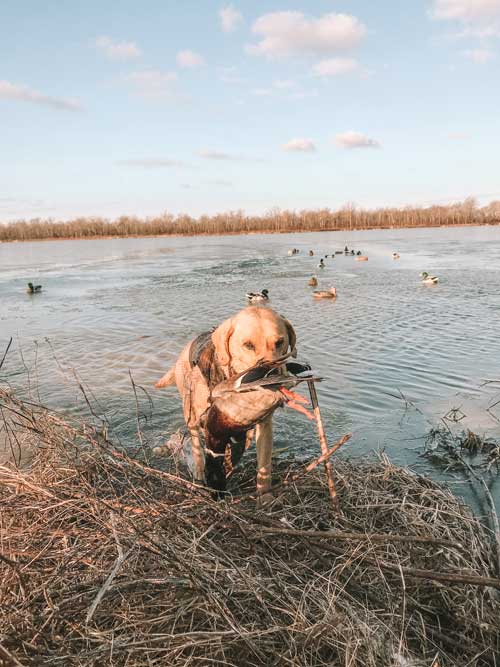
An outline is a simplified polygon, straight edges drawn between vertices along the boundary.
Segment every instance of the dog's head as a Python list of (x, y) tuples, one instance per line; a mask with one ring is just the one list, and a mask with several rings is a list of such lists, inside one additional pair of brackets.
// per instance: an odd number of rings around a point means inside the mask
[(278, 359), (289, 351), (296, 357), (296, 334), (290, 322), (271, 309), (257, 306), (246, 308), (224, 322), (213, 332), (212, 337), (219, 363), (224, 367), (231, 367), (233, 372), (239, 373), (253, 366), (260, 360), (270, 361)]

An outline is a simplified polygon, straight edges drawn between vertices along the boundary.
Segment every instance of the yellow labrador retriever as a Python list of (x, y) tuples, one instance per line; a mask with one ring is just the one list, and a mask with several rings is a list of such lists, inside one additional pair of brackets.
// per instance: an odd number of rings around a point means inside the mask
[[(183, 403), (184, 418), (191, 437), (195, 480), (202, 483), (206, 480), (210, 487), (225, 491), (225, 481), (219, 477), (226, 446), (216, 449), (207, 447), (205, 452), (202, 446), (201, 435), (204, 417), (209, 407), (211, 389), (220, 382), (255, 365), (260, 360), (273, 361), (282, 357), (289, 351), (296, 357), (296, 334), (290, 322), (268, 307), (260, 306), (249, 306), (225, 321), (212, 332), (202, 334), (184, 348), (175, 364), (154, 386), (160, 388), (176, 384)], [(257, 472), (257, 492), (261, 495), (269, 491), (271, 484), (272, 430), (272, 413), (256, 426)], [(244, 433), (244, 439), (250, 437), (252, 433)]]

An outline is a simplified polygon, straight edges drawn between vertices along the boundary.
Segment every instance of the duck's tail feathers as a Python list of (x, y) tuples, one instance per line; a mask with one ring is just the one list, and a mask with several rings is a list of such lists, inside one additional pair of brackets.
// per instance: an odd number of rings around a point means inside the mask
[(155, 388), (163, 388), (169, 386), (175, 385), (175, 367), (172, 367), (160, 380), (155, 383)]

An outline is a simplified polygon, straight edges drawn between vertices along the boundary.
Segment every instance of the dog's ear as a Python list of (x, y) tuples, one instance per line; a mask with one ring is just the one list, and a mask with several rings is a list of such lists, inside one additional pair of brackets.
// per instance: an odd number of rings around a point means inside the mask
[(234, 326), (231, 318), (226, 320), (213, 332), (211, 337), (214, 345), (219, 363), (223, 366), (228, 366), (231, 360), (231, 356), (229, 350), (229, 340), (234, 331)]
[(296, 339), (296, 334), (294, 329), (290, 322), (286, 318), (282, 318), (287, 330), (289, 342), (290, 351), (293, 358), (297, 358)]

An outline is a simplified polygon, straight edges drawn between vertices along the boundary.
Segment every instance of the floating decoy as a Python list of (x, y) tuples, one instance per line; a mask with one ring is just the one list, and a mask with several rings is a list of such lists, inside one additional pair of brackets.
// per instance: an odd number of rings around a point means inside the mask
[(251, 304), (263, 303), (269, 301), (269, 291), (266, 289), (264, 289), (260, 292), (250, 292), (246, 294), (247, 301)]
[(331, 287), (330, 289), (326, 290), (322, 290), (314, 291), (313, 293), (313, 297), (319, 299), (335, 299), (337, 295), (337, 292), (335, 287)]
[(340, 250), (339, 251), (335, 251), (335, 255), (339, 254), (343, 254), (344, 251)]
[(319, 265), (318, 263), (318, 268), (325, 268), (325, 266), (323, 258), (321, 258), (320, 261)]
[(42, 291), (42, 286), (40, 285), (33, 285), (33, 283), (29, 282), (27, 292), (31, 294), (38, 293)]
[(427, 285), (436, 284), (439, 282), (439, 278), (435, 276), (430, 276), (427, 272), (423, 272), (419, 274), (421, 279), (422, 279), (422, 283)]
[(353, 256), (356, 254), (354, 250), (351, 250), (350, 254)]
[(316, 287), (318, 283), (317, 278), (316, 276), (313, 276), (309, 279), (308, 284), (309, 286)]
[(309, 250), (309, 256), (314, 256), (314, 254), (313, 250)]
[(355, 258), (356, 261), (368, 261), (368, 256), (364, 256), (360, 255)]
[(358, 256), (362, 254), (361, 251), (357, 251), (356, 255), (358, 255)]

